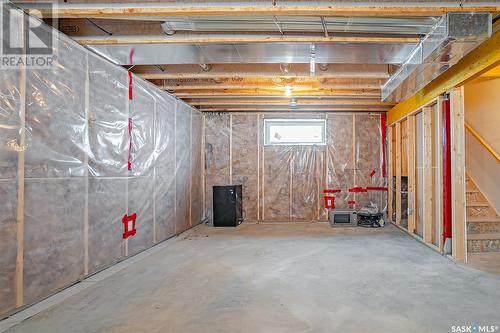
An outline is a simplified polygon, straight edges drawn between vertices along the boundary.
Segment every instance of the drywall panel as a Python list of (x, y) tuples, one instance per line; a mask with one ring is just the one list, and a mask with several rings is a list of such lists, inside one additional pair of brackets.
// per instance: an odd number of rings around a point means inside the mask
[(464, 98), (465, 120), (470, 126), (480, 134), (483, 138), (496, 152), (500, 152), (500, 131), (498, 131), (500, 123), (500, 99), (497, 97), (500, 90), (500, 78), (494, 79), (478, 79), (469, 83), (464, 86)]

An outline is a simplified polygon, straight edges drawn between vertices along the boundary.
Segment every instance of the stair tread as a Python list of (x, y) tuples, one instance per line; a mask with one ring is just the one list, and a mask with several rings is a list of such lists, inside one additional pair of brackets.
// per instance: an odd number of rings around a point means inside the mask
[(482, 216), (484, 217), (476, 216), (467, 216), (466, 220), (469, 222), (475, 223), (476, 222), (500, 222), (500, 217), (496, 216)]
[(479, 191), (477, 190), (471, 190), (467, 189), (466, 192), (469, 193), (479, 193)]
[(471, 234), (469, 233), (467, 237), (468, 240), (477, 240), (500, 239), (500, 233), (487, 233), (475, 234)]

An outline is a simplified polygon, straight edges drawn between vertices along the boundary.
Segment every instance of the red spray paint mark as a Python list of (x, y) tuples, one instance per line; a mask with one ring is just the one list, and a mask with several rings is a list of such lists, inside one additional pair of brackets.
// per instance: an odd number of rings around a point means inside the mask
[[(124, 228), (123, 238), (126, 239), (129, 237), (136, 235), (136, 222), (137, 214), (135, 213), (131, 215), (130, 216), (126, 214), (123, 216), (122, 221)], [(129, 229), (130, 223), (131, 221), (132, 223), (131, 229), (130, 227)]]
[(324, 194), (331, 193), (340, 193), (341, 191), (341, 189), (324, 189), (323, 192)]
[(354, 200), (349, 200), (346, 202), (350, 205), (353, 205), (357, 202)]
[(375, 169), (374, 171), (373, 169), (370, 174), (370, 177), (373, 177), (376, 173)]

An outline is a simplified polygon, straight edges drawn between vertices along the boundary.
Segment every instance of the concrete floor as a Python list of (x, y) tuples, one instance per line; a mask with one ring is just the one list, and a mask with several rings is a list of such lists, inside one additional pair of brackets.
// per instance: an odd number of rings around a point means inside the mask
[(200, 225), (168, 243), (162, 249), (103, 279), (11, 328), (8, 332), (38, 333), (77, 332), (304, 332), (451, 332), (451, 325), (500, 325), (500, 277), (455, 264), (392, 226), (381, 229), (350, 228), (334, 229), (327, 224), (245, 224), (236, 229), (215, 229)]

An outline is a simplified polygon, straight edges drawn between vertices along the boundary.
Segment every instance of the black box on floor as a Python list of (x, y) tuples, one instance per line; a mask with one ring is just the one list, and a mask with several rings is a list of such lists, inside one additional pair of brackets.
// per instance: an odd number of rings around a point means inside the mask
[(213, 227), (236, 227), (243, 221), (242, 202), (242, 185), (231, 185), (227, 186), (213, 186)]

